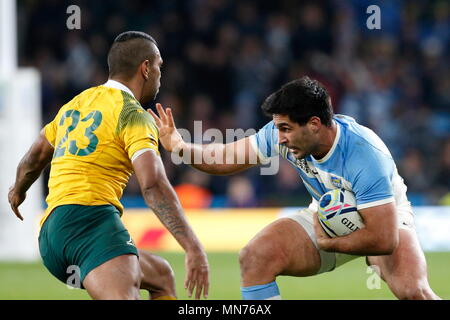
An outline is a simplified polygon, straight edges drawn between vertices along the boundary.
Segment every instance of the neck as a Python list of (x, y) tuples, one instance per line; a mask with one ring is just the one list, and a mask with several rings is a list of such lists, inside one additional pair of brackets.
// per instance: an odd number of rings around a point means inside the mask
[(320, 142), (316, 152), (312, 153), (313, 157), (318, 160), (319, 160), (326, 156), (327, 154), (331, 149), (334, 143), (336, 137), (337, 131), (337, 127), (336, 122), (332, 121), (331, 127), (325, 127), (323, 131), (320, 135), (319, 140)]
[(141, 83), (139, 83), (139, 81), (133, 78), (129, 80), (125, 80), (121, 78), (117, 77), (114, 77), (110, 78), (110, 79), (118, 82), (124, 85), (130, 89), (134, 96), (138, 101), (141, 101), (143, 91), (142, 88), (143, 87)]

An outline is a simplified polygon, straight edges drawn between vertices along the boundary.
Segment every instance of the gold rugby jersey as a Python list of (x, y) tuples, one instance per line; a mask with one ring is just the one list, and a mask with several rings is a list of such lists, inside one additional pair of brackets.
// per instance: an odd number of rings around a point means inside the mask
[(152, 149), (158, 153), (158, 130), (155, 124), (153, 117), (144, 110), (128, 88), (117, 82), (110, 80), (104, 85), (91, 88), (84, 91), (62, 107), (59, 111), (54, 120), (45, 126), (44, 130), (46, 138), (54, 148), (49, 181), (49, 193), (46, 199), (48, 206), (41, 222), (41, 226), (55, 207), (67, 204), (92, 205), (112, 204), (122, 213), (123, 207), (119, 200), (130, 176), (133, 172), (132, 162), (133, 156), (139, 155), (141, 150)]

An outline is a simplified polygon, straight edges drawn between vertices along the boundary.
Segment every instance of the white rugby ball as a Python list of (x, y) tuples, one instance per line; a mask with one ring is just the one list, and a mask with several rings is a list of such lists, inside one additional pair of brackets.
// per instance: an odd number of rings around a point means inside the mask
[(319, 207), (318, 211), (319, 221), (324, 231), (331, 237), (335, 237), (344, 236), (364, 227), (363, 221), (356, 208), (356, 199), (353, 193), (350, 191), (342, 189), (334, 189), (322, 195), (319, 201)]

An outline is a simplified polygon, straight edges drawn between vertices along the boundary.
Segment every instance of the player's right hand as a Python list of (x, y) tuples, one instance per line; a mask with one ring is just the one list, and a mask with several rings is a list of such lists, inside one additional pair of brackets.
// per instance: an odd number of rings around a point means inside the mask
[(156, 107), (158, 114), (157, 116), (151, 109), (146, 109), (153, 117), (155, 119), (156, 125), (159, 131), (159, 138), (165, 150), (170, 152), (179, 153), (182, 148), (183, 150), (184, 143), (183, 139), (178, 131), (175, 126), (173, 117), (171, 109), (169, 108), (164, 109), (160, 103), (156, 103)]
[(208, 297), (209, 287), (209, 266), (206, 254), (203, 250), (197, 250), (195, 251), (188, 251), (185, 258), (186, 276), (184, 285), (186, 290), (188, 291), (188, 296), (191, 297), (195, 288), (196, 290), (195, 295), (195, 299), (200, 299), (202, 292), (205, 299)]
[(17, 217), (21, 220), (23, 220), (23, 218), (18, 209), (18, 208), (23, 201), (24, 201), (26, 197), (26, 192), (25, 194), (17, 193), (12, 185), (9, 190), (8, 196), (8, 200), (13, 211)]
[(326, 251), (329, 251), (330, 247), (334, 240), (327, 235), (323, 229), (319, 222), (318, 214), (316, 211), (313, 215), (314, 223), (314, 229), (316, 237), (317, 242), (319, 249)]

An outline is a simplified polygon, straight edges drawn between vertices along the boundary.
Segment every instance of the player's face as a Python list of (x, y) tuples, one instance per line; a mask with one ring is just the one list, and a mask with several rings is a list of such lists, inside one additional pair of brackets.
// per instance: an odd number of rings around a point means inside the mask
[(290, 120), (289, 116), (283, 115), (279, 115), (273, 114), (273, 120), (275, 125), (278, 129), (278, 133), (279, 143), (285, 145), (289, 150), (289, 151), (295, 158), (300, 159), (312, 154), (317, 148), (317, 139), (316, 135), (312, 132), (307, 124), (302, 126), (295, 122)]
[(160, 87), (161, 83), (160, 81), (161, 77), (161, 66), (163, 62), (159, 51), (157, 47), (153, 44), (152, 44), (154, 51), (154, 58), (150, 61), (148, 66), (149, 70), (149, 76), (144, 86), (144, 90), (141, 103), (145, 103), (155, 99)]

